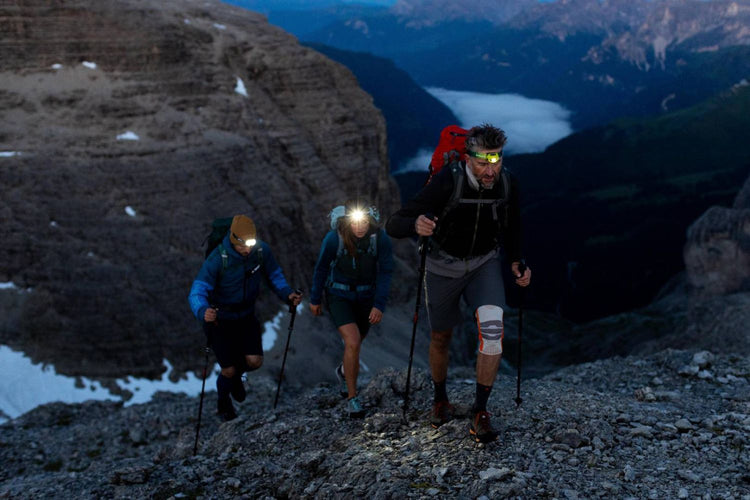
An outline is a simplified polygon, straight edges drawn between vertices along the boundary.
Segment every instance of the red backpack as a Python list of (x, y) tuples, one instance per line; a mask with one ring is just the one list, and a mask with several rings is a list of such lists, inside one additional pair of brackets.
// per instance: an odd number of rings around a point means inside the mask
[[(457, 162), (462, 159), (466, 153), (466, 141), (469, 131), (456, 125), (448, 125), (441, 132), (439, 142), (433, 154), (429, 167), (429, 174), (424, 185), (426, 186), (437, 173), (444, 167), (451, 165), (454, 188), (450, 198), (439, 217), (441, 220), (449, 212), (455, 208), (461, 203), (477, 203), (477, 200), (466, 200), (462, 199), (464, 171)], [(507, 202), (510, 192), (510, 180), (507, 168), (503, 167), (500, 174), (503, 190), (503, 197), (495, 200), (485, 199), (479, 203), (491, 203), (495, 206), (493, 210), (493, 217), (506, 227), (508, 223)], [(502, 218), (498, 216), (498, 207), (503, 211)]]
[(465, 142), (469, 131), (456, 125), (448, 125), (441, 132), (438, 144), (432, 156), (429, 166), (429, 176), (425, 184), (429, 183), (432, 177), (436, 174), (445, 166), (455, 161), (461, 160), (466, 152)]

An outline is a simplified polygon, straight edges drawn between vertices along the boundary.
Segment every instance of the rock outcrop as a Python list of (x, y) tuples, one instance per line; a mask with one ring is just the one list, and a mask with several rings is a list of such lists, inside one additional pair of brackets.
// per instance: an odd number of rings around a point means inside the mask
[(712, 207), (688, 228), (687, 237), (684, 254), (688, 282), (695, 292), (702, 295), (713, 296), (750, 291), (750, 177), (743, 186), (731, 208), (721, 207)]
[[(120, 0), (53, 2), (36, 0), (4, 2), (0, 8), (0, 212), (2, 223), (0, 311), (0, 342), (28, 353), (37, 362), (53, 363), (61, 374), (94, 376), (158, 376), (167, 357), (178, 370), (199, 369), (203, 333), (191, 317), (185, 296), (204, 256), (201, 244), (214, 217), (245, 213), (256, 219), (260, 237), (269, 243), (292, 285), (307, 288), (331, 207), (356, 194), (371, 199), (387, 217), (399, 201), (397, 186), (389, 176), (384, 119), (347, 69), (302, 45), (258, 14), (220, 2)], [(268, 319), (283, 306), (268, 293), (258, 306), (262, 319)]]
[(645, 358), (617, 358), (566, 368), (544, 378), (523, 382), (521, 407), (514, 407), (515, 385), (510, 377), (498, 383), (489, 404), (501, 436), (498, 442), (479, 446), (469, 437), (467, 411), (473, 397), (472, 371), (451, 372), (448, 393), (461, 416), (435, 430), (425, 421), (433, 393), (424, 370), (413, 373), (409, 411), (402, 412), (405, 371), (382, 371), (360, 393), (369, 413), (362, 421), (344, 417), (344, 403), (330, 384), (293, 395), (285, 392), (276, 411), (270, 409), (275, 387), (273, 381), (251, 377), (249, 399), (239, 407), (240, 418), (220, 425), (213, 413), (215, 392), (207, 394), (197, 450), (193, 456), (198, 398), (162, 394), (148, 404), (125, 407), (112, 403), (48, 404), (0, 426), (0, 498), (568, 498), (750, 498), (750, 366), (748, 357), (668, 350)]

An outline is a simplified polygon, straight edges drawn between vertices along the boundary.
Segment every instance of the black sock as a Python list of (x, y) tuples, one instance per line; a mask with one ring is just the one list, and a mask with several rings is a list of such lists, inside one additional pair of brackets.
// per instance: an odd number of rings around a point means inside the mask
[(475, 402), (473, 408), (473, 412), (477, 413), (481, 411), (486, 411), (486, 407), (489, 396), (493, 386), (487, 386), (477, 383), (476, 386), (476, 395)]
[(433, 380), (434, 386), (434, 398), (435, 402), (449, 401), (448, 400), (446, 389), (447, 381), (437, 382)]
[(228, 399), (231, 391), (232, 385), (232, 379), (228, 378), (221, 374), (217, 378), (216, 384), (218, 396), (218, 401), (224, 401)]

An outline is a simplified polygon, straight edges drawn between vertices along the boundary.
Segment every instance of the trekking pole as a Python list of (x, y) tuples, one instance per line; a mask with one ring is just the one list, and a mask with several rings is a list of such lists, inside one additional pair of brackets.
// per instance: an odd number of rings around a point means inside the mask
[[(283, 374), (293, 328), (296, 315), (296, 307), (292, 302), (289, 307), (289, 311), (291, 315), (290, 323), (288, 329), (288, 335), (284, 352), (278, 384), (273, 406), (274, 410), (276, 408), (279, 396), (281, 386), (283, 378)], [(303, 289), (296, 289), (295, 293), (301, 294)]]
[[(207, 371), (209, 362), (210, 344), (210, 336), (206, 335), (206, 345), (204, 348), (205, 358), (204, 369), (203, 367), (202, 385), (198, 415), (193, 453), (194, 457), (197, 453), (197, 450), (199, 438), (199, 433), (201, 422), (202, 412), (205, 390), (205, 383), (207, 376)], [(214, 324), (211, 328), (215, 327), (215, 322)]]
[[(520, 292), (519, 317), (518, 318), (518, 336), (517, 359), (517, 391), (515, 401), (517, 408), (522, 403), (522, 399), (520, 396), (521, 374), (521, 344), (523, 325), (523, 311), (525, 295), (525, 291), (523, 288)], [(522, 276), (526, 269), (526, 263), (522, 260), (517, 268)]]
[[(410, 380), (415, 342), (418, 320), (419, 310), (421, 302), (421, 293), (425, 274), (427, 247), (428, 239), (421, 236), (419, 249), (420, 255), (419, 281), (417, 290), (415, 311), (413, 319), (413, 325), (408, 366), (403, 407), (403, 415), (405, 418), (408, 407), (410, 387)], [(433, 218), (431, 214), (425, 214), (431, 221)]]

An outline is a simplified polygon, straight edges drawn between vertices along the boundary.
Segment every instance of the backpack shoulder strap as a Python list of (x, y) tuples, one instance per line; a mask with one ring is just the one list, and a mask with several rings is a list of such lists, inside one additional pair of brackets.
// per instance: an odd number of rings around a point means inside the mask
[(463, 191), (463, 185), (465, 173), (463, 166), (460, 162), (455, 162), (450, 165), (450, 169), (453, 179), (454, 187), (448, 202), (443, 209), (438, 220), (442, 220), (446, 214), (453, 210), (460, 202)]
[(331, 262), (329, 268), (329, 274), (327, 284), (333, 283), (333, 277), (334, 271), (340, 259), (344, 254), (345, 250), (342, 236), (339, 231), (336, 231), (336, 234), (338, 242), (337, 250), (335, 256)]
[(228, 263), (228, 255), (226, 250), (222, 243), (219, 243), (218, 248), (219, 246), (219, 251), (222, 259), (222, 263), (221, 272), (222, 272), (227, 269)]
[(373, 256), (377, 256), (377, 234), (380, 230), (373, 232), (370, 236), (369, 240), (368, 253)]

